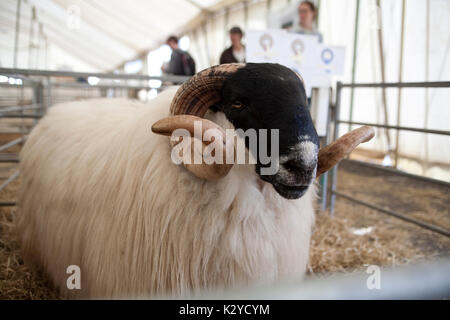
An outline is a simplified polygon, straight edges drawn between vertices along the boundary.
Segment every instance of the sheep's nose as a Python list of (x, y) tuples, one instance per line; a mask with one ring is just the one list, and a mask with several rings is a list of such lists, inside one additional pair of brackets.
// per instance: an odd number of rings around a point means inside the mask
[(304, 174), (312, 174), (316, 167), (316, 163), (306, 163), (300, 159), (291, 159), (284, 163), (283, 166), (289, 171), (293, 173), (298, 173), (300, 172)]
[(301, 159), (293, 159), (289, 160), (282, 164), (284, 168), (285, 168), (290, 172), (295, 174), (296, 173), (301, 173), (305, 175), (310, 175), (314, 174), (314, 170), (316, 169), (317, 162), (315, 161), (309, 161), (307, 162)]
[(302, 162), (300, 160), (296, 159), (291, 159), (293, 160), (290, 160), (285, 163), (284, 162), (284, 166), (287, 170), (295, 172), (301, 170), (302, 166)]

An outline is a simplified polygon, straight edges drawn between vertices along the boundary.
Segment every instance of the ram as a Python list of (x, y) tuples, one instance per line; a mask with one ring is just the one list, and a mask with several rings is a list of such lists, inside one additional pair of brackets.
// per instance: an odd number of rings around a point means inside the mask
[[(311, 231), (314, 220), (314, 178), (332, 166), (359, 143), (373, 137), (372, 128), (360, 128), (320, 151), (318, 138), (309, 114), (302, 80), (291, 70), (276, 64), (249, 64), (218, 65), (200, 72), (176, 90), (167, 90), (146, 104), (124, 100), (100, 99), (67, 103), (52, 107), (33, 130), (21, 153), (21, 169), (22, 181), (19, 198), (18, 234), (26, 259), (45, 272), (64, 298), (117, 298), (166, 295), (177, 296), (196, 293), (203, 289), (220, 289), (274, 281), (286, 277), (302, 277), (307, 266)], [(203, 130), (212, 129), (222, 133), (214, 141), (222, 143), (226, 155), (231, 149), (222, 129), (254, 129), (259, 136), (261, 129), (279, 130), (279, 157), (276, 173), (266, 176), (261, 171), (271, 164), (263, 163), (258, 154), (253, 154), (256, 164), (205, 163), (177, 165), (171, 160), (172, 148), (167, 137), (178, 129), (193, 130), (196, 120), (203, 124)], [(69, 290), (67, 268), (73, 265), (80, 267), (81, 286), (80, 290)]]

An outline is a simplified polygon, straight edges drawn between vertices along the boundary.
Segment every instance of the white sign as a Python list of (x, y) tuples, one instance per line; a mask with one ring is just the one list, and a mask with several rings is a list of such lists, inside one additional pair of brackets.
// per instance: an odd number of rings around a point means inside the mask
[[(264, 63), (278, 63), (288, 67), (294, 70), (302, 75), (306, 82), (311, 81), (323, 84), (329, 84), (328, 78), (332, 75), (342, 75), (344, 71), (345, 47), (325, 46), (319, 42), (318, 36), (289, 33), (284, 30), (277, 30), (255, 31), (247, 31), (246, 62)], [(323, 77), (328, 80), (319, 79)]]
[(247, 34), (246, 49), (246, 62), (263, 63), (279, 63), (285, 59), (284, 44), (285, 39), (284, 36), (287, 33), (283, 30), (268, 30), (264, 31), (251, 31)]
[(345, 47), (328, 46), (330, 47), (325, 46), (321, 46), (320, 51), (320, 62), (319, 64), (325, 74), (336, 75), (341, 75), (344, 73)]

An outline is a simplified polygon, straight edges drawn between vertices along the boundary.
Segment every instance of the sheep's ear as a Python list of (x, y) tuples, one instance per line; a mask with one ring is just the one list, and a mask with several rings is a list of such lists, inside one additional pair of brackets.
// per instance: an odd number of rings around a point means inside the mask
[(366, 142), (370, 140), (375, 136), (375, 132), (373, 128), (368, 126), (364, 126), (354, 130), (346, 134), (329, 145), (321, 149), (318, 156), (317, 177), (328, 171), (349, 154), (361, 143)]

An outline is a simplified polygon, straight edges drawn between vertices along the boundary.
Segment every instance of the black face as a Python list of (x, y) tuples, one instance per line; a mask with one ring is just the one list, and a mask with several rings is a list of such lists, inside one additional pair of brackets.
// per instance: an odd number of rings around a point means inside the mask
[[(257, 160), (256, 171), (260, 178), (272, 184), (278, 193), (282, 196), (289, 199), (298, 199), (304, 194), (315, 177), (319, 142), (318, 137), (308, 110), (304, 86), (298, 76), (291, 70), (278, 64), (256, 64), (248, 63), (227, 79), (222, 90), (222, 101), (214, 107), (223, 112), (236, 129), (248, 130), (255, 129), (259, 140), (260, 136), (259, 129), (279, 129), (279, 170), (274, 174), (269, 175), (263, 174), (263, 168), (268, 168), (272, 164), (262, 164), (259, 152), (253, 155)], [(272, 146), (269, 132), (266, 150), (270, 151)]]

